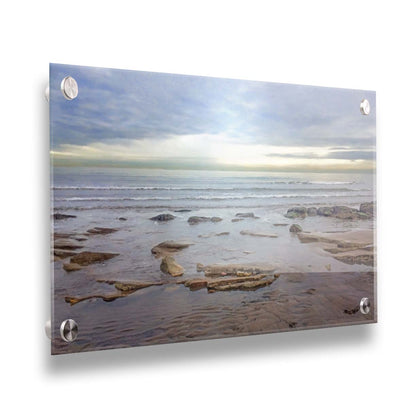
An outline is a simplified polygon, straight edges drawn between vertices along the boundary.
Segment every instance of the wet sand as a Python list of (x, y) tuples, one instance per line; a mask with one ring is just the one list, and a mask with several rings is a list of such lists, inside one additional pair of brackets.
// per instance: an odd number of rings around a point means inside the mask
[[(66, 304), (56, 310), (55, 319), (60, 322), (69, 316), (81, 323), (79, 337), (75, 343), (67, 344), (60, 339), (55, 330), (52, 346), (52, 353), (57, 354), (114, 348), (238, 336), (323, 327), (368, 323), (376, 322), (376, 308), (374, 296), (375, 273), (293, 273), (283, 274), (270, 286), (253, 291), (241, 291), (208, 293), (206, 289), (193, 292), (181, 285), (171, 284), (147, 288), (109, 303), (96, 299), (73, 306)], [(373, 305), (368, 315), (361, 314), (357, 309), (362, 297), (368, 297)]]

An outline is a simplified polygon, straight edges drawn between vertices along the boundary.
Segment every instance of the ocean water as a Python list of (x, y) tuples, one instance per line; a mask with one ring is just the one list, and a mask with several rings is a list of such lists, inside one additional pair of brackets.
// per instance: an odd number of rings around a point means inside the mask
[[(299, 205), (306, 206), (343, 205), (358, 207), (360, 203), (374, 200), (374, 175), (364, 174), (331, 174), (152, 170), (108, 168), (72, 168), (54, 167), (52, 186), (52, 211), (74, 215), (76, 218), (54, 221), (54, 232), (86, 234), (82, 250), (118, 253), (118, 257), (100, 264), (94, 264), (68, 274), (61, 265), (66, 259), (53, 262), (52, 297), (52, 352), (61, 353), (248, 334), (288, 330), (295, 320), (297, 328), (366, 322), (375, 316), (345, 315), (343, 309), (355, 307), (355, 300), (365, 295), (373, 299), (373, 266), (351, 265), (335, 260), (332, 255), (310, 244), (302, 244), (296, 236), (289, 232), (289, 226), (275, 226), (275, 224), (298, 222), (305, 231), (332, 231), (373, 230), (374, 220), (342, 220), (318, 216), (292, 221), (284, 216), (288, 208)], [(194, 243), (188, 248), (174, 254), (175, 260), (186, 269), (182, 279), (201, 278), (195, 264), (232, 263), (270, 263), (283, 275), (271, 285), (252, 292), (242, 291), (209, 293), (205, 290), (193, 292), (160, 271), (160, 261), (151, 254), (152, 247), (166, 240), (186, 240)], [(90, 299), (72, 306), (65, 302), (65, 297), (114, 293), (115, 288), (97, 280), (104, 279), (164, 282), (163, 286), (153, 286), (112, 302)], [(67, 344), (59, 338), (59, 323), (69, 317), (75, 319), (81, 329), (76, 343)], [(223, 221), (189, 225), (188, 218), (192, 215), (221, 217)], [(106, 235), (90, 235), (87, 230), (94, 227), (116, 227), (117, 232)], [(162, 223), (151, 221), (151, 217), (163, 213), (175, 214), (175, 220)], [(239, 222), (232, 222), (238, 212), (253, 212), (257, 218), (247, 218)], [(276, 238), (241, 235), (242, 231), (273, 234)], [(312, 287), (315, 291), (313, 299), (308, 291)]]
[(154, 210), (161, 209), (240, 208), (286, 207), (297, 205), (330, 205), (341, 204), (355, 206), (374, 199), (374, 175), (368, 174), (293, 173), (214, 171), (191, 171), (143, 169), (95, 168), (73, 168), (55, 167), (53, 175), (53, 201), (55, 210), (122, 209)]

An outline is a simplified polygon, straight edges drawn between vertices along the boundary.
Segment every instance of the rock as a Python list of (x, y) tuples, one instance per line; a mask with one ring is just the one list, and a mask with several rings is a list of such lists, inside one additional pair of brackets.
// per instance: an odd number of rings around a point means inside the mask
[(174, 220), (172, 219), (177, 218), (173, 215), (169, 214), (160, 214), (151, 218), (150, 219), (150, 220), (160, 222), (164, 222)]
[(185, 281), (184, 286), (189, 288), (189, 289), (193, 291), (195, 290), (199, 290), (207, 287), (207, 279), (191, 279), (193, 280), (189, 280)]
[(76, 297), (66, 296), (64, 301), (71, 304), (71, 306), (86, 300), (99, 298), (105, 301), (106, 302), (111, 302), (117, 299), (122, 297), (126, 297), (126, 296), (131, 293), (127, 293), (119, 292), (120, 293), (110, 294), (96, 294), (79, 297)]
[(122, 217), (117, 218), (121, 221), (127, 221), (127, 218), (123, 217)]
[(218, 222), (222, 221), (222, 218), (216, 217), (209, 217), (197, 216), (193, 216), (188, 219), (188, 223), (191, 225), (200, 224), (198, 223), (205, 222)]
[(230, 221), (235, 222), (243, 221), (243, 218), (235, 218)]
[(119, 230), (118, 229), (101, 227), (95, 227), (86, 231), (88, 232), (86, 233), (92, 234), (96, 234), (105, 235), (113, 233)]
[(307, 210), (307, 215), (310, 216), (316, 216), (318, 212), (316, 211), (318, 211), (316, 207), (309, 207)]
[(345, 232), (327, 233), (321, 233), (317, 232), (313, 233), (307, 233), (303, 232), (298, 234), (299, 240), (303, 243), (316, 243), (316, 242), (332, 244), (339, 248), (348, 248), (352, 249), (361, 248), (372, 245), (373, 243), (373, 230), (356, 230), (354, 231)]
[(202, 263), (197, 263), (196, 268), (197, 272), (201, 272), (204, 271), (204, 267)]
[(276, 227), (282, 227), (290, 225), (287, 223), (276, 223), (272, 225)]
[(354, 264), (360, 264), (368, 266), (374, 266), (374, 254), (372, 253), (364, 252), (360, 250), (350, 252), (346, 253), (344, 253), (341, 255), (334, 256), (335, 259), (347, 264), (353, 265)]
[(376, 207), (374, 202), (369, 202), (365, 203), (362, 203), (360, 206), (359, 210), (360, 212), (371, 216), (371, 217), (374, 216)]
[(82, 269), (82, 266), (78, 265), (80, 264), (72, 263), (64, 263), (63, 265), (63, 269), (68, 272), (70, 272), (80, 270)]
[(301, 226), (297, 224), (292, 224), (289, 230), (292, 233), (298, 233), (303, 231)]
[(72, 257), (71, 259), (71, 263), (75, 263), (80, 265), (82, 266), (86, 266), (95, 263), (100, 263), (107, 260), (111, 259), (119, 255), (119, 254), (115, 253), (95, 252), (84, 251), (84, 252), (79, 253)]
[(307, 209), (304, 207), (295, 207), (287, 210), (287, 212), (285, 215), (285, 217), (293, 219), (294, 218), (305, 218), (307, 214)]
[(332, 216), (333, 212), (333, 207), (321, 207), (317, 209), (317, 214), (321, 216)]
[(58, 239), (72, 238), (73, 234), (69, 233), (63, 233), (55, 232), (54, 234), (54, 238), (55, 240)]
[(184, 272), (184, 268), (177, 263), (176, 262), (172, 256), (167, 256), (162, 259), (162, 261), (160, 267), (161, 271), (174, 277), (182, 276)]
[(176, 209), (178, 210), (174, 210), (174, 212), (183, 213), (187, 212), (191, 212), (193, 210), (189, 209)]
[(279, 237), (275, 234), (265, 233), (260, 233), (247, 230), (243, 230), (239, 232), (242, 235), (246, 235), (258, 237), (275, 238)]
[(334, 206), (333, 208), (333, 212), (332, 216), (333, 216), (339, 219), (357, 219), (358, 217), (357, 213), (359, 212), (356, 209), (344, 206)]
[(254, 213), (250, 212), (248, 213), (238, 213), (235, 215), (236, 217), (245, 218), (252, 218), (257, 219), (260, 217), (255, 216)]
[(195, 243), (184, 241), (176, 241), (170, 240), (158, 244), (151, 249), (152, 254), (157, 258), (180, 251), (194, 244)]
[(205, 277), (217, 277), (231, 275), (237, 276), (237, 274), (246, 276), (250, 276), (260, 274), (272, 274), (276, 267), (274, 265), (264, 264), (212, 264), (212, 265), (204, 266), (200, 265), (199, 271), (204, 271)]
[(83, 248), (83, 245), (81, 245), (77, 242), (75, 240), (69, 239), (56, 239), (54, 242), (54, 248), (56, 249), (69, 250), (74, 250), (78, 249)]
[(75, 217), (77, 216), (73, 215), (58, 213), (54, 213), (53, 216), (54, 220), (62, 220), (72, 218), (77, 218)]
[(53, 254), (61, 259), (73, 256), (77, 254), (77, 252), (69, 250), (55, 249), (54, 248)]
[(274, 282), (275, 278), (271, 277), (267, 278), (263, 278), (259, 280), (248, 280), (240, 282), (234, 283), (226, 283), (218, 285), (212, 286), (212, 283), (208, 283), (207, 286), (209, 292), (221, 291), (238, 290), (256, 290), (263, 287), (270, 285)]
[(102, 283), (106, 283), (110, 285), (114, 285), (115, 288), (123, 292), (130, 292), (156, 285), (161, 285), (164, 283), (160, 282), (152, 282), (130, 281), (122, 281), (102, 279), (97, 279), (97, 282)]
[(276, 279), (280, 277), (280, 273), (276, 273), (272, 276), (274, 276), (275, 279), (276, 277)]
[(254, 274), (256, 275), (242, 276), (230, 276), (218, 278), (205, 278), (192, 279), (185, 281), (184, 285), (191, 290), (199, 290), (205, 288), (211, 293), (218, 291), (243, 290), (254, 290), (271, 284), (279, 275), (276, 275), (277, 277), (267, 277), (267, 274)]
[(229, 232), (223, 232), (219, 233), (213, 233), (202, 235), (198, 235), (199, 238), (207, 238), (219, 236), (226, 236), (230, 234)]
[(63, 239), (69, 239), (79, 241), (86, 241), (87, 239), (84, 234), (65, 233), (60, 233), (56, 232), (55, 234), (54, 232), (54, 240)]

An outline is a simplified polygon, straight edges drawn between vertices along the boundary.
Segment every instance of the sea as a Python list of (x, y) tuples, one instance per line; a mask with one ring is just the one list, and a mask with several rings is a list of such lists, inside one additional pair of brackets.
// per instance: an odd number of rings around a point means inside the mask
[(94, 210), (98, 209), (141, 210), (157, 210), (237, 208), (250, 209), (268, 207), (288, 207), (294, 205), (343, 205), (356, 206), (363, 202), (374, 200), (374, 174), (338, 173), (298, 173), (219, 171), (174, 170), (122, 168), (55, 167), (53, 173), (53, 203), (55, 210)]

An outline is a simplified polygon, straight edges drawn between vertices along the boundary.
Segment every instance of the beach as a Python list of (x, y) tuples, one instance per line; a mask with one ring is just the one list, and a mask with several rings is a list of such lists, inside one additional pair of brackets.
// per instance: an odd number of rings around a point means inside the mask
[[(53, 278), (53, 322), (58, 323), (69, 317), (77, 320), (80, 330), (76, 343), (67, 344), (60, 340), (58, 327), (53, 329), (52, 354), (242, 335), (358, 323), (373, 322), (377, 319), (374, 295), (376, 257), (374, 241), (375, 215), (374, 174), (293, 173), (216, 171), (185, 171), (145, 169), (55, 167), (53, 174), (52, 200), (54, 224), (52, 246)], [(356, 309), (362, 297), (369, 297), (374, 306), (367, 316)]]

